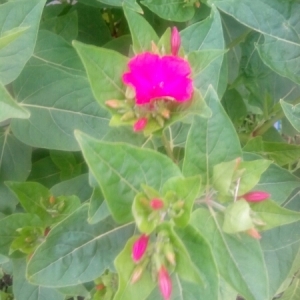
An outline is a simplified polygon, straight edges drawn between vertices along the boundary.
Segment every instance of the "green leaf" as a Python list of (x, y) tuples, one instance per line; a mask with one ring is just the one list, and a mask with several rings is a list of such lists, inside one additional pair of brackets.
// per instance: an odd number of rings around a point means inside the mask
[(112, 213), (115, 219), (120, 222), (125, 222), (132, 219), (131, 211), (131, 207), (134, 197), (140, 190), (140, 185), (145, 184), (159, 190), (160, 190), (167, 179), (176, 176), (182, 176), (179, 168), (168, 158), (156, 152), (146, 149), (137, 148), (126, 144), (118, 143), (113, 144), (101, 142), (87, 136), (81, 133), (77, 132), (76, 137), (82, 150), (85, 159), (102, 190), (103, 194)]
[(3, 32), (2, 38), (2, 43), (5, 43), (4, 38), (10, 40), (10, 43), (0, 49), (0, 81), (5, 85), (11, 82), (17, 78), (26, 63), (33, 53), (36, 40), (39, 23), (42, 11), (46, 0), (22, 0), (24, 1), (8, 2), (1, 5), (0, 18), (0, 24), (1, 32)]
[(198, 209), (192, 214), (191, 225), (195, 227), (204, 237), (209, 242), (221, 276), (242, 296), (249, 300), (262, 300), (269, 299), (268, 288), (268, 278), (262, 252), (259, 245), (258, 241), (244, 234), (238, 235), (229, 235), (223, 232), (221, 228), (223, 221), (222, 215), (213, 213), (213, 215), (205, 209)]
[(264, 256), (266, 263), (266, 267), (268, 271), (269, 282), (270, 298), (275, 295), (278, 289), (285, 280), (289, 276), (295, 262), (298, 262), (299, 258), (298, 258), (300, 243), (300, 238), (299, 234), (300, 230), (300, 222), (287, 225), (276, 228), (263, 232), (262, 233), (261, 245), (264, 252)]
[[(276, 201), (277, 204), (282, 204), (288, 197), (294, 189), (300, 186), (300, 180), (289, 171), (280, 167), (275, 164), (271, 164), (267, 170), (262, 174), (260, 179), (258, 183), (255, 188), (257, 190), (261, 190), (270, 193), (272, 200)], [(260, 158), (259, 156), (252, 154), (246, 153), (242, 156), (246, 160), (251, 160)]]
[[(210, 247), (208, 243), (200, 233), (189, 224), (186, 228), (182, 229), (178, 228), (176, 232), (181, 240), (185, 246), (191, 258), (194, 265), (199, 272), (204, 283), (203, 285), (196, 285), (192, 283), (181, 280), (177, 277), (178, 284), (182, 286), (183, 294), (184, 299), (189, 300), (202, 298), (208, 300), (214, 300), (218, 299), (219, 276), (216, 264)], [(176, 293), (174, 290), (174, 296)]]
[(1, 122), (10, 118), (29, 118), (30, 114), (27, 110), (23, 108), (19, 105), (17, 103), (10, 95), (4, 86), (0, 83), (0, 122)]
[(83, 174), (79, 176), (72, 179), (61, 182), (53, 186), (50, 190), (52, 195), (56, 197), (61, 196), (59, 195), (70, 196), (75, 195), (83, 202), (87, 200), (91, 197), (93, 191), (88, 182), (88, 174)]
[(193, 262), (189, 253), (185, 246), (174, 230), (170, 223), (163, 223), (159, 226), (158, 231), (166, 231), (170, 240), (171, 245), (172, 245), (176, 252), (176, 265), (175, 270), (182, 279), (191, 282), (201, 285), (204, 285), (204, 283), (200, 273)]
[(299, 69), (297, 66), (299, 64), (300, 44), (300, 39), (297, 33), (299, 30), (299, 24), (296, 20), (300, 6), (298, 2), (294, 1), (285, 2), (278, 0), (271, 1), (267, 0), (262, 1), (258, 0), (253, 1), (249, 0), (243, 1), (242, 7), (239, 2), (232, 0), (220, 1), (222, 0), (210, 0), (209, 2), (216, 5), (219, 9), (232, 16), (243, 24), (265, 35), (265, 39), (264, 43), (258, 47), (261, 56), (265, 63), (274, 70), (283, 76), (288, 77), (298, 83), (300, 82)]
[(43, 226), (43, 222), (37, 215), (21, 213), (15, 213), (0, 220), (0, 253), (4, 255), (8, 255), (10, 246), (14, 239), (18, 237), (19, 235), (17, 231), (17, 229), (21, 228), (25, 226), (37, 226), (35, 227)]
[(14, 41), (23, 34), (31, 27), (29, 26), (27, 27), (22, 27), (14, 28), (3, 33), (0, 37), (0, 50), (5, 47), (7, 46)]
[(48, 287), (62, 287), (92, 281), (98, 277), (108, 268), (113, 270), (113, 260), (124, 246), (125, 242), (132, 236), (134, 228), (131, 224), (117, 227), (112, 220), (108, 218), (94, 225), (90, 225), (87, 221), (88, 206), (84, 205), (68, 217), (51, 230), (45, 242), (41, 244), (35, 252), (28, 264), (27, 271), (27, 277), (30, 282)]
[(145, 268), (140, 279), (134, 284), (131, 283), (133, 273), (134, 273), (136, 266), (131, 257), (133, 245), (137, 238), (136, 236), (129, 239), (125, 247), (115, 260), (115, 264), (119, 277), (119, 281), (118, 290), (114, 297), (114, 300), (130, 300), (138, 298), (142, 300), (146, 299), (156, 285), (152, 278), (151, 274), (147, 268)]
[(128, 7), (130, 9), (139, 13), (143, 13), (142, 9), (141, 8), (136, 1), (137, 0), (97, 0), (108, 5), (115, 6), (119, 6)]
[(152, 40), (155, 44), (157, 44), (159, 40), (157, 35), (154, 30), (151, 26), (143, 17), (129, 9), (124, 8), (124, 13), (128, 23), (130, 30), (132, 38), (133, 44), (133, 51), (137, 54), (141, 52), (150, 51), (151, 51), (151, 44)]
[(46, 210), (45, 203), (49, 202), (50, 194), (49, 190), (40, 184), (39, 183), (23, 182), (25, 183), (11, 182), (7, 182), (6, 184), (17, 196), (23, 208), (29, 213), (35, 214), (47, 223), (49, 222), (50, 215)]
[(294, 105), (290, 104), (283, 100), (280, 100), (280, 103), (285, 115), (294, 128), (299, 132), (300, 132), (300, 104)]
[(55, 290), (40, 286), (30, 284), (27, 280), (25, 276), (26, 266), (26, 261), (23, 257), (22, 259), (15, 259), (11, 262), (13, 262), (13, 291), (15, 299), (34, 300), (63, 300), (65, 299), (64, 295)]
[(187, 140), (186, 147), (185, 156), (183, 164), (183, 171), (184, 175), (189, 176), (198, 174), (203, 175), (203, 179), (204, 183), (207, 183), (212, 175), (212, 170), (214, 166), (222, 162), (229, 161), (241, 156), (241, 151), (238, 138), (235, 130), (218, 99), (218, 97), (212, 87), (210, 87), (205, 97), (205, 100), (212, 112), (212, 117), (209, 119), (204, 119), (194, 115), (194, 120), (190, 129)]
[(201, 176), (194, 176), (192, 177), (182, 178), (178, 177), (174, 177), (169, 179), (164, 185), (161, 192), (165, 195), (169, 192), (173, 192), (179, 200), (184, 202), (184, 204), (181, 208), (182, 214), (174, 217), (173, 220), (176, 225), (180, 227), (184, 227), (188, 224), (193, 206), (196, 198), (200, 193), (203, 188), (201, 184)]
[(242, 174), (240, 178), (239, 184), (238, 195), (243, 195), (248, 192), (253, 188), (254, 188), (259, 181), (261, 176), (267, 169), (270, 165), (272, 161), (264, 160), (254, 160), (252, 161), (245, 161), (240, 163), (239, 168), (241, 170)]
[(300, 279), (298, 278), (294, 278), (291, 285), (286, 289), (284, 293), (280, 298), (282, 300), (289, 300), (291, 299), (296, 300), (300, 300)]
[(186, 53), (197, 51), (217, 51), (214, 53), (217, 57), (201, 72), (194, 77), (194, 84), (204, 96), (211, 84), (221, 98), (226, 89), (227, 83), (227, 72), (226, 68), (224, 69), (223, 57), (220, 53), (224, 51), (225, 45), (220, 15), (217, 9), (213, 8), (209, 17), (202, 21), (194, 24), (181, 31), (182, 45)]
[(300, 220), (300, 213), (295, 211), (284, 208), (280, 206), (274, 202), (270, 200), (269, 200), (258, 203), (253, 203), (251, 206), (252, 211), (256, 212), (255, 218), (256, 216), (266, 224), (264, 225), (259, 227), (263, 230), (267, 230), (278, 226), (284, 225), (295, 222)]
[(75, 177), (81, 174), (81, 163), (78, 163), (73, 153), (69, 152), (55, 151), (50, 151), (50, 156), (52, 160), (55, 164), (61, 171), (60, 177), (62, 181), (65, 180)]
[(243, 200), (239, 200), (227, 206), (224, 212), (224, 222), (222, 228), (222, 230), (226, 233), (231, 234), (246, 231), (254, 227), (250, 213), (251, 210), (249, 205), (247, 201)]
[(212, 184), (215, 190), (216, 189), (220, 194), (224, 195), (227, 195), (229, 191), (232, 184), (233, 179), (233, 175), (237, 166), (237, 160), (227, 162), (223, 162), (214, 166), (213, 169)]
[[(93, 93), (99, 104), (105, 107), (105, 101), (113, 99), (119, 99), (121, 100), (125, 98), (124, 91), (124, 87), (121, 78), (126, 68), (127, 62), (127, 58), (117, 52), (111, 50), (83, 44), (74, 40), (73, 45), (78, 53), (86, 69), (88, 77)], [(111, 68), (113, 64), (115, 68)]]
[(100, 188), (96, 187), (94, 190), (90, 200), (89, 213), (88, 211), (89, 216), (88, 221), (92, 224), (96, 224), (96, 223), (101, 221), (110, 215), (110, 212), (108, 208), (107, 203), (104, 199), (102, 192)]
[(182, 0), (144, 0), (140, 2), (147, 7), (153, 12), (160, 17), (169, 20), (179, 22), (184, 22), (188, 21), (193, 18), (195, 11), (194, 7), (186, 4), (186, 1)]

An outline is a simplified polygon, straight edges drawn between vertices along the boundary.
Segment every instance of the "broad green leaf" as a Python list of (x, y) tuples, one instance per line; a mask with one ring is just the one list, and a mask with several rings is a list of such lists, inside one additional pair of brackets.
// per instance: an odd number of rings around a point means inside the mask
[(227, 195), (229, 191), (232, 184), (233, 179), (233, 175), (238, 162), (238, 160), (234, 160), (227, 162), (223, 162), (214, 166), (213, 169), (212, 184), (215, 190), (216, 189), (220, 194)]
[(83, 174), (79, 176), (72, 179), (60, 182), (52, 187), (51, 187), (50, 191), (53, 196), (57, 197), (61, 195), (68, 196), (75, 195), (83, 202), (87, 200), (91, 197), (93, 191), (88, 182), (88, 174)]
[(23, 108), (19, 105), (17, 103), (11, 96), (3, 85), (0, 82), (0, 122), (10, 118), (29, 118), (30, 114), (27, 110)]
[(145, 184), (159, 190), (161, 189), (166, 180), (172, 177), (181, 176), (179, 168), (168, 158), (161, 154), (148, 149), (141, 149), (126, 144), (118, 143), (106, 143), (96, 140), (81, 133), (77, 132), (76, 137), (82, 150), (85, 159), (102, 190), (103, 194), (112, 213), (115, 219), (120, 222), (124, 222), (132, 219), (131, 211), (131, 207), (134, 197), (140, 190), (140, 185)]
[(108, 208), (107, 203), (104, 199), (103, 195), (100, 188), (96, 187), (94, 190), (90, 200), (90, 204), (88, 213), (89, 217), (88, 219), (89, 223), (94, 224), (101, 221), (110, 215), (110, 212)]
[(294, 278), (291, 285), (286, 289), (284, 293), (280, 298), (282, 300), (292, 300), (290, 299), (296, 300), (300, 300), (300, 279), (298, 278)]
[(272, 229), (271, 228), (295, 222), (300, 220), (300, 213), (292, 210), (290, 210), (280, 206), (274, 202), (270, 200), (269, 200), (258, 203), (255, 203), (251, 205), (251, 209), (256, 213), (255, 218), (256, 216), (265, 223), (265, 225), (258, 227), (264, 230)]
[[(99, 6), (100, 2), (93, 0), (85, 0), (85, 4), (77, 3), (75, 7), (77, 9), (78, 19), (78, 41), (83, 43), (90, 44), (98, 46), (101, 46), (112, 40), (111, 32), (104, 19), (102, 14), (103, 10)], [(93, 7), (93, 3), (97, 3), (98, 7)]]
[(220, 273), (223, 278), (242, 296), (249, 300), (262, 300), (269, 299), (268, 283), (267, 270), (263, 259), (263, 255), (258, 242), (245, 234), (235, 235), (228, 235), (222, 231), (221, 226), (223, 222), (223, 217), (219, 214), (211, 213), (205, 209), (198, 209), (192, 214), (191, 223), (204, 237), (209, 242)]
[(4, 255), (8, 255), (10, 246), (13, 241), (16, 237), (18, 237), (17, 229), (21, 228), (25, 226), (37, 226), (35, 227), (43, 226), (43, 222), (37, 215), (21, 213), (15, 213), (0, 220), (0, 253)]
[[(204, 299), (209, 300), (214, 300), (218, 299), (218, 290), (219, 276), (217, 268), (211, 249), (209, 245), (202, 235), (190, 225), (183, 229), (177, 228), (176, 232), (181, 240), (185, 246), (189, 254), (194, 265), (198, 270), (201, 275), (204, 285), (196, 285), (192, 283), (184, 281), (177, 276), (177, 280), (178, 284), (182, 286), (183, 293), (184, 297), (183, 299), (190, 300)], [(174, 294), (176, 293), (174, 290)]]
[[(300, 179), (287, 170), (280, 167), (275, 164), (271, 164), (267, 170), (262, 174), (260, 179), (258, 183), (255, 188), (257, 190), (261, 190), (267, 192), (271, 194), (271, 199), (275, 201), (278, 204), (282, 204), (288, 197), (294, 189), (300, 186)], [(257, 155), (251, 154), (246, 152), (242, 157), (246, 160), (254, 160), (260, 158), (262, 158)]]
[(5, 46), (6, 47), (0, 49), (0, 81), (5, 85), (11, 82), (17, 78), (26, 63), (33, 53), (33, 50), (35, 45), (41, 14), (46, 0), (23, 0), (21, 1), (11, 1), (1, 5), (0, 18), (0, 26), (2, 34), (2, 40), (9, 37), (13, 38), (15, 39)]
[(238, 91), (234, 89), (229, 89), (231, 90), (226, 90), (226, 91), (222, 99), (222, 104), (226, 112), (230, 118), (233, 123), (236, 127), (242, 125), (248, 112), (247, 108), (241, 95)]
[[(211, 50), (215, 51), (219, 54), (224, 51), (225, 45), (220, 15), (217, 9), (213, 8), (209, 17), (202, 21), (194, 24), (181, 31), (182, 44), (186, 53), (197, 51), (202, 51)], [(217, 91), (219, 96), (221, 97), (225, 91), (227, 84), (227, 72), (226, 68), (224, 69), (223, 55), (219, 55), (219, 57), (215, 58), (204, 70), (196, 75), (194, 79), (194, 84), (199, 90), (204, 95), (211, 84), (216, 91)]]
[(48, 223), (50, 219), (50, 215), (46, 210), (46, 204), (49, 203), (50, 193), (48, 189), (38, 183), (24, 182), (25, 183), (11, 182), (6, 182), (7, 186), (16, 194), (21, 204), (25, 211), (32, 214), (36, 214), (38, 216), (47, 223)]
[(178, 216), (173, 218), (173, 220), (178, 227), (184, 227), (188, 224), (193, 206), (196, 199), (199, 195), (203, 188), (201, 184), (201, 176), (195, 176), (193, 177), (182, 178), (178, 177), (174, 177), (168, 180), (164, 185), (162, 189), (162, 192), (164, 195), (171, 191), (174, 192), (179, 200), (185, 202), (181, 209), (183, 213)]
[(131, 34), (133, 43), (133, 49), (136, 54), (141, 53), (139, 52), (151, 51), (151, 44), (152, 40), (155, 44), (157, 44), (159, 40), (157, 35), (154, 30), (148, 22), (143, 17), (129, 9), (124, 9), (125, 16), (127, 20)]
[(55, 185), (60, 183), (60, 171), (53, 162), (49, 155), (47, 156), (40, 159), (39, 159), (32, 164), (32, 169), (30, 175), (29, 175), (27, 180), (31, 182), (37, 182), (43, 185), (48, 188), (50, 188)]
[(245, 151), (256, 153), (267, 157), (273, 160), (277, 164), (282, 166), (293, 163), (297, 161), (300, 155), (300, 149), (299, 145), (291, 144), (286, 143), (285, 141), (281, 142), (273, 142), (263, 141), (261, 136), (256, 138), (249, 140), (243, 149)]
[(13, 259), (13, 291), (15, 299), (34, 300), (64, 300), (65, 296), (57, 291), (57, 290), (35, 285), (30, 284), (27, 280), (25, 276), (26, 266), (26, 261), (23, 257), (22, 259)]
[(128, 7), (130, 9), (139, 13), (143, 13), (143, 12), (141, 8), (136, 1), (137, 0), (97, 0), (100, 1), (102, 3), (113, 6), (119, 6)]
[[(264, 63), (274, 71), (281, 75), (288, 78), (294, 82), (300, 85), (300, 73), (299, 69), (300, 61), (300, 38), (297, 43), (292, 43), (284, 41), (276, 37), (276, 38), (264, 35), (264, 43), (257, 45), (258, 52), (260, 56)], [(299, 3), (295, 5), (295, 9), (299, 10), (300, 6)], [(300, 26), (296, 29), (299, 33)]]
[(17, 202), (16, 198), (11, 192), (3, 183), (10, 180), (15, 181), (25, 181), (30, 172), (31, 166), (31, 158), (32, 148), (24, 144), (14, 137), (10, 131), (10, 126), (5, 128), (0, 128), (0, 211), (9, 214), (14, 210)]
[(239, 200), (227, 206), (224, 212), (224, 222), (222, 228), (223, 232), (231, 234), (246, 231), (254, 227), (250, 213), (251, 211), (250, 207), (247, 201), (243, 200)]
[(297, 18), (300, 7), (299, 3), (295, 1), (291, 1), (287, 2), (278, 0), (271, 1), (267, 0), (262, 1), (258, 0), (253, 1), (249, 0), (243, 1), (243, 5), (233, 0), (228, 0), (224, 1), (218, 0), (209, 0), (210, 3), (215, 5), (220, 9), (233, 17), (243, 24), (265, 35), (265, 43), (259, 46), (260, 55), (267, 65), (280, 74), (291, 79), (296, 82), (300, 83), (299, 68), (296, 66), (299, 65), (300, 43), (300, 39), (298, 34), (299, 30), (299, 24)]
[(232, 300), (238, 298), (238, 294), (225, 280), (221, 277), (220, 276), (219, 293), (219, 300)]
[(259, 181), (261, 176), (267, 169), (270, 165), (272, 161), (264, 160), (254, 160), (252, 161), (245, 161), (240, 163), (239, 168), (243, 173), (242, 174), (240, 178), (239, 183), (238, 195), (242, 195), (248, 192), (256, 186), (256, 185)]
[(7, 46), (14, 41), (24, 33), (30, 28), (30, 26), (28, 27), (22, 27), (14, 28), (3, 33), (0, 37), (0, 50), (5, 47)]
[(78, 150), (79, 148), (74, 136), (74, 130), (78, 129), (98, 138), (114, 141), (119, 139), (133, 142), (139, 140), (143, 143), (144, 137), (133, 134), (131, 128), (126, 128), (110, 129), (108, 124), (110, 118), (109, 113), (98, 105), (95, 101), (93, 96), (81, 62), (75, 51), (63, 38), (46, 31), (40, 31), (39, 39), (34, 54), (20, 76), (14, 83), (14, 89), (17, 100), (23, 104), (21, 105), (30, 111), (31, 117), (27, 120), (13, 120), (12, 125), (13, 131), (19, 140), (23, 141), (27, 144), (37, 147), (60, 150)]
[(188, 21), (193, 18), (195, 10), (193, 6), (189, 5), (187, 5), (186, 1), (182, 0), (144, 0), (140, 2), (147, 7), (157, 15), (162, 18), (165, 19), (178, 22), (184, 22)]
[(124, 246), (127, 240), (132, 236), (134, 227), (130, 224), (118, 227), (109, 217), (101, 222), (91, 226), (87, 221), (88, 206), (84, 205), (68, 217), (51, 230), (45, 242), (41, 244), (35, 252), (30, 261), (27, 268), (27, 277), (30, 282), (48, 287), (62, 287), (92, 281), (101, 275), (107, 268), (113, 269), (113, 260)]
[(77, 162), (75, 155), (71, 152), (66, 152), (58, 151), (52, 150), (54, 151), (50, 151), (50, 156), (55, 165), (59, 168), (61, 172), (60, 175), (61, 180), (67, 180), (75, 177), (80, 175), (81, 173), (81, 167), (82, 163), (81, 162)]
[(115, 260), (115, 264), (119, 277), (119, 281), (118, 290), (114, 297), (114, 300), (127, 300), (138, 299), (142, 300), (146, 299), (156, 285), (152, 278), (151, 274), (146, 266), (140, 278), (136, 283), (132, 284), (131, 282), (133, 274), (136, 268), (136, 264), (134, 263), (131, 257), (133, 245), (137, 238), (136, 236), (128, 240), (125, 247)]
[(266, 263), (266, 267), (268, 271), (269, 283), (270, 297), (275, 296), (277, 291), (280, 286), (286, 279), (289, 276), (294, 264), (299, 257), (298, 256), (300, 244), (300, 222), (295, 222), (297, 223), (290, 224), (269, 230), (262, 233), (261, 245), (264, 252), (264, 258)]
[(187, 140), (185, 155), (183, 166), (183, 172), (185, 176), (197, 175), (198, 174), (203, 175), (203, 179), (204, 183), (208, 183), (212, 174), (212, 170), (214, 166), (220, 163), (232, 160), (241, 156), (241, 151), (238, 138), (235, 130), (218, 99), (218, 97), (214, 90), (210, 87), (205, 97), (205, 100), (212, 112), (212, 117), (208, 119), (204, 119), (194, 115), (194, 120), (190, 129)]
[(125, 99), (124, 90), (124, 86), (122, 82), (122, 75), (126, 69), (127, 62), (127, 58), (117, 52), (108, 49), (95, 47), (96, 46), (86, 45), (74, 40), (73, 45), (78, 53), (85, 67), (93, 93), (99, 104), (105, 107), (105, 101), (113, 99)]
[(291, 104), (283, 100), (280, 100), (280, 103), (283, 110), (285, 114), (289, 121), (295, 129), (299, 132), (300, 132), (300, 104), (294, 105)]
[(91, 297), (90, 293), (87, 289), (83, 284), (80, 284), (78, 285), (59, 288), (56, 290), (58, 291), (62, 294), (70, 297), (71, 296), (77, 297), (80, 296), (84, 298), (84, 297), (89, 298)]

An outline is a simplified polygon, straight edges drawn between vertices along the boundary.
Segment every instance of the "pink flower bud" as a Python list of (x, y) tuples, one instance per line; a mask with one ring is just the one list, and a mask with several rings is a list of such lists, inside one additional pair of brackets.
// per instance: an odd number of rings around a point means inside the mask
[(135, 122), (133, 126), (133, 130), (136, 132), (141, 131), (146, 127), (148, 120), (147, 118), (141, 118), (139, 119)]
[(252, 228), (246, 231), (248, 235), (249, 235), (255, 239), (261, 239), (261, 235), (260, 234), (255, 228)]
[(151, 206), (153, 210), (159, 210), (164, 207), (164, 204), (162, 200), (157, 198), (155, 198), (150, 201), (150, 206)]
[(165, 270), (167, 269), (163, 266), (162, 265), (158, 273), (158, 278), (159, 288), (162, 295), (165, 300), (169, 300), (172, 292), (172, 282), (167, 270)]
[(174, 27), (172, 28), (171, 37), (171, 51), (172, 55), (177, 56), (181, 45), (181, 38), (179, 33), (176, 27)]
[(133, 245), (132, 252), (132, 257), (134, 262), (138, 262), (143, 256), (147, 248), (149, 238), (150, 237), (144, 234), (137, 239)]
[(244, 198), (246, 201), (251, 202), (258, 202), (263, 201), (269, 198), (270, 198), (271, 195), (269, 193), (262, 191), (254, 191), (247, 193), (239, 197), (240, 198)]

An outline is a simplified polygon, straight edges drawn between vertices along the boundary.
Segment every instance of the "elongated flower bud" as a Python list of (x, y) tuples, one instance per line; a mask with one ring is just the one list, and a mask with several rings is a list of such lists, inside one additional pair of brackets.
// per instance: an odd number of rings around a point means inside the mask
[(159, 210), (164, 207), (164, 203), (161, 199), (155, 198), (150, 201), (150, 206), (151, 206), (153, 210)]
[(105, 102), (106, 106), (111, 107), (109, 108), (113, 108), (115, 109), (124, 107), (124, 101), (117, 100), (111, 99), (113, 100), (108, 100)]
[(172, 283), (171, 279), (167, 270), (164, 266), (161, 266), (158, 273), (158, 278), (159, 288), (162, 295), (165, 300), (169, 300), (171, 296), (172, 290)]
[(133, 245), (132, 252), (132, 257), (134, 262), (138, 262), (143, 256), (147, 248), (148, 242), (150, 237), (144, 234), (137, 239)]
[(141, 118), (139, 119), (135, 122), (133, 126), (133, 130), (136, 132), (141, 131), (146, 127), (148, 120), (147, 118)]
[(172, 55), (177, 56), (181, 45), (181, 38), (179, 33), (176, 27), (174, 27), (172, 28), (171, 37), (171, 51)]
[(261, 235), (260, 234), (255, 228), (250, 228), (252, 229), (247, 230), (247, 234), (254, 238), (255, 239), (261, 239)]
[(269, 198), (270, 198), (271, 195), (269, 193), (262, 191), (254, 191), (247, 193), (239, 197), (240, 198), (244, 198), (246, 201), (251, 202), (258, 202), (263, 201)]
[(133, 284), (137, 282), (141, 277), (143, 273), (144, 269), (143, 266), (139, 265), (138, 265), (133, 272), (131, 279), (131, 284)]

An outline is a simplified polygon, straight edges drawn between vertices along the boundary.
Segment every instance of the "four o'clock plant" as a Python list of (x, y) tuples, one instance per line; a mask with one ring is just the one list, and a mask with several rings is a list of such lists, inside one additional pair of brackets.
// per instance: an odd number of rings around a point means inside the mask
[(1, 272), (0, 299), (29, 299), (158, 300), (190, 299), (221, 300), (254, 300), (289, 299), (298, 292), (299, 222), (299, 162), (300, 152), (298, 144), (300, 79), (298, 70), (299, 26), (297, 19), (299, 8), (297, 1), (211, 1), (180, 0), (176, 1), (82, 1), (21, 0), (0, 2), (0, 258)]

